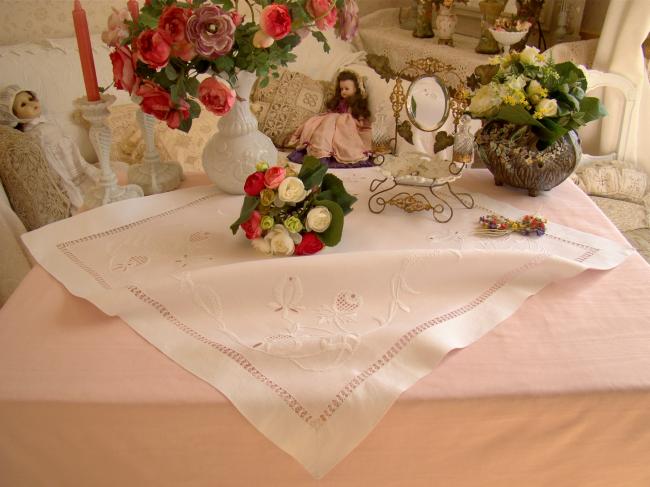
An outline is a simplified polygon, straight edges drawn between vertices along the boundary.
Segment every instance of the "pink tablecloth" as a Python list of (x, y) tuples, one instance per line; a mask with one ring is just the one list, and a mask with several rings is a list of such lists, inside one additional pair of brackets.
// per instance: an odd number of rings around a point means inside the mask
[[(436, 370), (404, 394), (374, 431), (321, 481), (313, 481), (301, 466), (257, 432), (218, 391), (191, 375), (147, 343), (118, 318), (107, 317), (87, 302), (72, 296), (40, 267), (34, 268), (0, 313), (0, 485), (16, 486), (61, 485), (279, 485), (501, 485), (650, 485), (650, 412), (650, 267), (636, 254), (612, 271), (587, 271), (570, 280), (553, 284), (528, 300), (517, 313), (469, 348), (450, 354)], [(493, 187), (488, 173), (477, 170), (462, 179), (463, 185), (523, 209), (541, 212), (553, 221), (622, 242), (621, 236), (584, 194), (569, 182), (534, 200), (515, 190)]]

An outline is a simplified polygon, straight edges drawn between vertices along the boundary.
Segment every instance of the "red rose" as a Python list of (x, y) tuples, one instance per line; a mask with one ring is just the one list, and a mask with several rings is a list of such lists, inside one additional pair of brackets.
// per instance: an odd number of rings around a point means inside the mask
[(314, 254), (318, 252), (323, 249), (324, 245), (314, 232), (309, 232), (302, 235), (302, 239), (300, 243), (295, 246), (295, 255), (309, 255)]
[(268, 169), (264, 174), (264, 180), (266, 187), (272, 189), (276, 189), (285, 178), (286, 176), (286, 171), (283, 167), (277, 166), (273, 166)]
[(167, 65), (171, 52), (171, 44), (167, 33), (159, 29), (154, 30), (146, 29), (137, 38), (135, 44), (135, 48), (138, 58), (143, 62), (153, 68), (160, 68)]
[(142, 83), (138, 89), (136, 94), (142, 98), (140, 105), (143, 112), (154, 116), (158, 119), (166, 122), (169, 127), (174, 129), (178, 128), (182, 120), (189, 118), (189, 104), (182, 98), (178, 105), (173, 104), (169, 93), (155, 83), (147, 80)]
[(259, 171), (250, 175), (246, 180), (244, 185), (244, 189), (245, 193), (251, 196), (259, 196), (260, 192), (265, 188), (264, 179), (264, 173)]
[(180, 58), (186, 61), (190, 61), (196, 54), (193, 46), (186, 37), (186, 28), (187, 22), (192, 14), (192, 10), (188, 8), (183, 8), (175, 6), (168, 6), (163, 11), (158, 23), (159, 30), (166, 32), (171, 44), (171, 56)]
[(245, 233), (247, 238), (252, 240), (261, 237), (262, 232), (262, 228), (260, 227), (261, 215), (258, 211), (253, 211), (249, 219), (245, 222), (241, 224), (241, 228), (243, 229)]
[(130, 93), (136, 91), (140, 81), (135, 72), (135, 66), (131, 50), (126, 46), (119, 46), (117, 49), (109, 54), (112, 64), (115, 87), (119, 89), (125, 90)]
[(229, 112), (235, 103), (236, 98), (236, 94), (234, 90), (224, 82), (218, 80), (213, 77), (210, 77), (203, 80), (200, 85), (198, 92), (200, 100), (207, 109), (217, 115), (223, 115)]
[(274, 4), (270, 4), (262, 10), (260, 22), (261, 29), (269, 36), (277, 40), (284, 38), (291, 32), (291, 18), (288, 7), (286, 5)]

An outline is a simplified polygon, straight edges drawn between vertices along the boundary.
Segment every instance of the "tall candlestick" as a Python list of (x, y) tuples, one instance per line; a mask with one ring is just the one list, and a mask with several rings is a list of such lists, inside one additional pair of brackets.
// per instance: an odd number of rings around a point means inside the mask
[(139, 13), (139, 6), (137, 0), (128, 0), (127, 5), (129, 11), (131, 15), (133, 21), (136, 22), (138, 21)]
[(100, 100), (100, 96), (93, 57), (88, 25), (85, 12), (81, 5), (80, 0), (74, 0), (74, 5), (72, 14), (79, 52), (84, 82), (88, 101), (94, 102)]

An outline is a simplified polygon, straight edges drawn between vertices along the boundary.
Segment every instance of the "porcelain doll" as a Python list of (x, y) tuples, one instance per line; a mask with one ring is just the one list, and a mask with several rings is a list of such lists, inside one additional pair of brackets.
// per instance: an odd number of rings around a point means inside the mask
[(88, 163), (83, 157), (74, 141), (65, 135), (58, 125), (46, 119), (42, 114), (40, 101), (33, 91), (25, 90), (14, 84), (3, 89), (0, 93), (0, 123), (14, 127), (20, 130), (37, 141), (49, 166), (60, 176), (64, 188), (70, 200), (74, 212), (78, 211), (84, 204), (84, 196), (96, 183), (100, 177), (100, 170)]
[(337, 77), (335, 95), (327, 103), (328, 112), (311, 117), (299, 127), (289, 140), (288, 146), (297, 148), (287, 157), (294, 162), (302, 162), (305, 155), (313, 156), (332, 167), (359, 167), (372, 165), (371, 155), (372, 141), (371, 115), (368, 106), (367, 94), (362, 80), (358, 74), (350, 70), (342, 70)]

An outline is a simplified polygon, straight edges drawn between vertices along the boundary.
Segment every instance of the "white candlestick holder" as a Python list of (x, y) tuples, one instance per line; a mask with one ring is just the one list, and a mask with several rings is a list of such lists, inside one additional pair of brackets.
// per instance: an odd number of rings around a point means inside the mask
[(182, 168), (178, 162), (173, 161), (161, 162), (159, 154), (155, 146), (154, 134), (156, 121), (155, 117), (138, 110), (136, 117), (141, 128), (145, 144), (145, 148), (143, 162), (129, 167), (128, 172), (128, 179), (129, 183), (138, 184), (143, 190), (145, 195), (153, 194), (170, 191), (177, 188), (180, 184), (183, 177)]
[(106, 123), (109, 113), (108, 107), (115, 101), (114, 95), (102, 94), (99, 101), (91, 102), (84, 97), (77, 99), (75, 103), (81, 111), (83, 118), (91, 124), (89, 131), (90, 140), (99, 160), (101, 174), (99, 182), (87, 193), (84, 204), (85, 208), (89, 209), (127, 199), (143, 196), (142, 188), (136, 185), (130, 184), (123, 186), (118, 185), (116, 176), (110, 164), (110, 152), (112, 140), (111, 130)]

